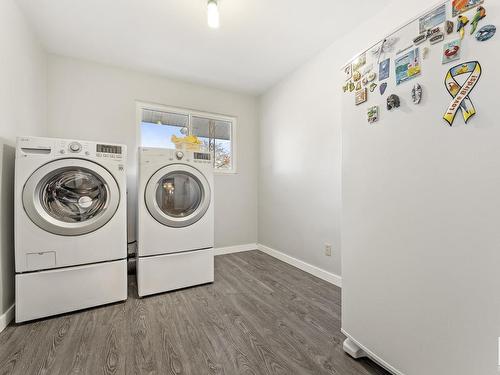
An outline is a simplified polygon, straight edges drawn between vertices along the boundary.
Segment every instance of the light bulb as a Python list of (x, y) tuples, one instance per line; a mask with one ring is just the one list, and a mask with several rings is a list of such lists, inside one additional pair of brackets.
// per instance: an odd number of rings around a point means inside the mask
[(211, 28), (219, 28), (220, 24), (218, 5), (216, 0), (209, 0), (207, 6), (207, 16), (208, 26)]

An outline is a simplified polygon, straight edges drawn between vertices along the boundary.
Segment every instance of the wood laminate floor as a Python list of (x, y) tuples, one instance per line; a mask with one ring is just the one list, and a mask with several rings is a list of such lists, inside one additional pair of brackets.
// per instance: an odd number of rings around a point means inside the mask
[(139, 299), (132, 278), (129, 290), (129, 299), (124, 302), (20, 325), (10, 325), (0, 335), (0, 374), (18, 375), (45, 374), (69, 375), (74, 374), (189, 374), (193, 375), (216, 374), (236, 375), (285, 374), (325, 374), (350, 375), (389, 374), (366, 359), (355, 361), (342, 351), (343, 336), (340, 331), (340, 289), (258, 251), (216, 256), (215, 267), (215, 283)]

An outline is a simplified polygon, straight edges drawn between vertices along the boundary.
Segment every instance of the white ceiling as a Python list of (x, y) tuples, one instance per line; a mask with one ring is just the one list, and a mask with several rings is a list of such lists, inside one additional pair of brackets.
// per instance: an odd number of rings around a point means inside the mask
[(17, 0), (30, 23), (49, 52), (148, 72), (228, 89), (256, 94), (261, 93), (327, 46), (357, 23), (374, 15), (388, 0), (220, 0), (221, 28), (216, 30), (208, 28), (206, 20), (206, 0)]

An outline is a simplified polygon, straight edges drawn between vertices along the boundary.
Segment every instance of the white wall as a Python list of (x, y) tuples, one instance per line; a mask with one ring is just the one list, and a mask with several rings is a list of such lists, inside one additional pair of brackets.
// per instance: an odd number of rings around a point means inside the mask
[[(370, 20), (361, 24), (262, 95), (260, 99), (260, 135), (259, 230), (259, 243), (270, 247), (330, 272), (341, 275), (341, 132), (340, 102), (341, 98), (341, 79), (340, 68), (355, 54), (382, 39), (386, 34), (407, 21), (411, 15), (417, 14), (434, 5), (437, 0), (426, 0), (422, 2), (405, 2), (405, 12), (401, 12), (401, 1), (394, 0), (387, 6), (379, 9)], [(331, 258), (324, 255), (324, 243), (333, 244), (333, 253)]]
[(2, 316), (14, 302), (14, 261), (13, 210), (13, 188), (15, 141), (15, 136), (26, 134), (42, 135), (46, 127), (46, 55), (26, 23), (16, 4), (11, 0), (1, 0), (0, 5), (0, 157), (0, 326)]
[[(341, 152), (340, 87), (339, 83), (340, 67), (361, 48), (371, 41), (375, 41), (376, 35), (390, 29), (389, 25), (376, 29), (361, 25), (339, 41), (323, 51), (265, 93), (260, 97), (260, 137), (259, 228), (259, 243), (337, 275), (341, 275)], [(324, 255), (324, 247), (327, 243), (333, 246), (331, 258)], [(384, 14), (385, 8), (381, 9), (374, 17)], [(379, 18), (380, 23), (388, 21), (384, 18)]]
[(134, 228), (135, 222), (135, 198), (136, 154), (139, 138), (135, 101), (149, 102), (235, 116), (238, 120), (237, 139), (237, 165), (238, 173), (233, 175), (215, 175), (215, 241), (217, 247), (251, 243), (257, 243), (257, 188), (258, 166), (257, 138), (258, 128), (257, 103), (254, 97), (176, 81), (161, 77), (58, 56), (50, 55), (48, 65), (48, 135), (55, 137), (94, 140), (123, 143), (127, 145), (129, 150), (129, 193), (129, 241), (135, 238)]
[[(313, 60), (264, 95), (261, 100), (260, 145), (259, 220), (259, 243), (333, 273), (340, 275), (340, 209), (341, 205), (340, 178), (341, 137), (338, 112), (334, 110), (334, 102), (338, 88), (333, 84), (336, 70), (328, 59), (320, 58)], [(325, 257), (324, 252), (325, 242), (333, 245), (333, 257)]]

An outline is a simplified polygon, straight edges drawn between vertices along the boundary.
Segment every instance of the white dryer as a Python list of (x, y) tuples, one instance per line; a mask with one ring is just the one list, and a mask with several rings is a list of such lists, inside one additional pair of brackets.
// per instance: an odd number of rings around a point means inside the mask
[(137, 277), (139, 296), (143, 296), (210, 282), (214, 281), (214, 221), (213, 166), (210, 153), (179, 151), (168, 149), (143, 148), (139, 149), (139, 171), (137, 237), (138, 244)]
[(121, 145), (35, 137), (19, 137), (17, 141), (15, 173), (15, 239), (16, 323), (127, 299), (126, 170), (126, 147)]

